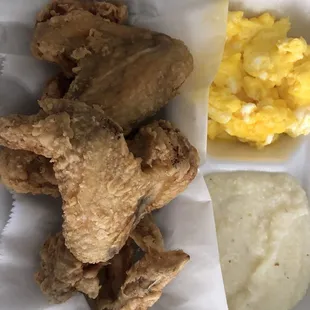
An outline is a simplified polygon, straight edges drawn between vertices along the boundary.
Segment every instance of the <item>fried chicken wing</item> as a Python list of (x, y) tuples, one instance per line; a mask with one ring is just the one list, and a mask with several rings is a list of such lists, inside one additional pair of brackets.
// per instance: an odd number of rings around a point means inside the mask
[(126, 279), (119, 292), (117, 299), (114, 301), (108, 300), (99, 295), (97, 302), (97, 310), (145, 310), (154, 305), (154, 304), (160, 297), (164, 288), (169, 282), (175, 278), (189, 260), (189, 256), (182, 251), (155, 252), (150, 253), (146, 253), (144, 257), (129, 269)]
[[(40, 103), (49, 115), (43, 120), (41, 115), (37, 116), (14, 116), (0, 119), (0, 142), (8, 147), (17, 146), (11, 142), (18, 143), (20, 148), (51, 158), (54, 163), (55, 175), (63, 201), (64, 223), (63, 227), (66, 244), (69, 249), (76, 258), (85, 263), (94, 263), (107, 261), (115, 255), (125, 243), (136, 218), (136, 213), (148, 193), (149, 185), (140, 168), (140, 160), (136, 160), (128, 149), (119, 126), (110, 120), (105, 118), (101, 112), (93, 109), (82, 103), (52, 100), (46, 100)], [(53, 135), (64, 127), (62, 120), (56, 120), (57, 116), (63, 114), (67, 116), (66, 121), (72, 134), (68, 145), (56, 143), (63, 138)], [(43, 135), (40, 135), (40, 123), (47, 123), (51, 117), (54, 121), (54, 127), (45, 126)], [(53, 143), (43, 144), (49, 140), (54, 141), (56, 147), (52, 151)], [(39, 134), (33, 136), (32, 131), (34, 127)]]
[(58, 15), (37, 24), (32, 45), (33, 54), (38, 58), (58, 63), (68, 75), (74, 78), (64, 98), (72, 100), (78, 100), (90, 105), (99, 105), (107, 115), (120, 125), (127, 133), (148, 117), (153, 115), (173, 98), (193, 69), (193, 58), (184, 43), (169, 36), (144, 29), (106, 22), (99, 14), (95, 15), (87, 10), (75, 9), (65, 11), (64, 15)]
[(91, 298), (97, 298), (100, 288), (98, 274), (102, 266), (100, 264), (94, 265), (83, 264), (75, 258), (67, 248), (66, 248), (64, 239), (61, 233), (59, 233), (54, 236), (50, 237), (45, 243), (40, 253), (41, 261), (41, 268), (35, 275), (35, 279), (42, 291), (48, 298), (51, 303), (62, 303), (69, 299), (77, 290), (85, 294)]
[[(84, 101), (91, 105), (99, 105), (105, 113), (122, 127), (126, 134), (137, 126), (140, 122), (153, 115), (173, 98), (192, 70), (193, 66), (191, 54), (182, 42), (171, 38), (165, 35), (156, 33), (147, 33), (143, 39), (136, 40), (133, 44), (124, 40), (113, 47), (107, 46), (106, 41), (108, 40), (106, 32), (103, 28), (101, 31), (92, 30), (88, 37), (87, 53), (84, 49), (82, 56), (73, 54), (77, 59), (76, 76), (64, 98)], [(104, 45), (104, 55), (98, 54)], [(126, 27), (110, 24), (115, 27)], [(137, 29), (127, 26), (128, 29)], [(112, 39), (117, 42), (116, 38)]]
[(0, 174), (2, 183), (7, 187), (19, 193), (46, 194), (57, 198), (59, 195), (58, 187), (52, 165), (47, 157), (39, 156), (31, 152), (18, 150), (12, 150), (8, 148), (2, 148), (0, 151)]
[[(13, 116), (0, 119), (0, 143), (11, 148), (27, 150), (52, 159), (56, 178), (63, 201), (64, 222), (63, 231), (67, 246), (74, 256), (83, 263), (94, 263), (107, 261), (120, 251), (132, 230), (146, 213), (167, 203), (186, 187), (194, 177), (198, 168), (198, 157), (197, 152), (180, 133), (173, 129), (168, 122), (156, 122), (145, 127), (146, 132), (158, 132), (163, 135), (163, 139), (153, 143), (144, 143), (147, 148), (154, 148), (154, 155), (156, 149), (161, 148), (166, 152), (174, 152), (154, 159), (153, 168), (141, 169), (142, 159), (136, 158), (129, 150), (119, 126), (109, 119), (105, 118), (103, 113), (82, 103), (49, 99), (41, 102), (41, 106), (47, 115), (27, 116)], [(178, 145), (178, 150), (170, 149), (170, 145)], [(138, 151), (139, 147), (134, 147), (135, 139), (131, 143), (133, 148)], [(143, 146), (141, 133), (137, 138)], [(151, 149), (147, 153), (153, 154)]]

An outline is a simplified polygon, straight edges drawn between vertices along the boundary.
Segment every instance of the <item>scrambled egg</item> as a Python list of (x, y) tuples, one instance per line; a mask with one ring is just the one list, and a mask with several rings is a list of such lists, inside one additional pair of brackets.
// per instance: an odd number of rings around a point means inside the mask
[(208, 133), (210, 139), (237, 139), (261, 147), (271, 144), (283, 133), (295, 137), (302, 135), (310, 134), (310, 48), (303, 38), (288, 38), (287, 34), (290, 29), (290, 22), (286, 17), (277, 21), (272, 15), (265, 13), (258, 17), (248, 19), (244, 17), (243, 12), (230, 12), (228, 17), (227, 36), (222, 62), (210, 90)]

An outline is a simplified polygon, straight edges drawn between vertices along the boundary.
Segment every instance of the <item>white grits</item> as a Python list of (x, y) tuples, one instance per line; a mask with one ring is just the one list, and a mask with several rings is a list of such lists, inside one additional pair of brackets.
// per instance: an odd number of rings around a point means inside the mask
[(291, 310), (305, 294), (310, 281), (310, 220), (307, 197), (304, 191), (295, 179), (288, 175), (259, 172), (234, 172), (212, 174), (205, 177), (213, 202), (221, 262), (226, 292), (230, 310)]

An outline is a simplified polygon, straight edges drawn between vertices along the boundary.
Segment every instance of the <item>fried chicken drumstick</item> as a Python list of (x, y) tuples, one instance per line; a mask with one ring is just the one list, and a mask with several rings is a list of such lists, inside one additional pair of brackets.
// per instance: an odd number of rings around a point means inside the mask
[[(130, 233), (144, 214), (164, 205), (185, 189), (198, 172), (198, 153), (181, 133), (165, 121), (156, 122), (146, 126), (129, 144), (138, 153), (135, 143), (140, 143), (144, 148), (149, 147), (144, 159), (134, 157), (129, 149), (119, 126), (109, 119), (100, 111), (81, 103), (64, 100), (49, 99), (41, 102), (42, 112), (34, 116), (13, 116), (0, 118), (0, 144), (13, 149), (27, 150), (52, 159), (57, 182), (63, 201), (64, 224), (63, 231), (67, 247), (78, 260), (84, 263), (106, 262), (119, 252), (127, 240)], [(160, 135), (163, 139), (155, 140)], [(145, 143), (141, 143), (144, 135)]]

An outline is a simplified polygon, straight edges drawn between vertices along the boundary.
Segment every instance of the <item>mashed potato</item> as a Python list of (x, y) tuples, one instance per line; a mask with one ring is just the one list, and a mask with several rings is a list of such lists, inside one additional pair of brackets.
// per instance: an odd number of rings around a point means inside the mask
[(288, 310), (293, 308), (303, 297), (310, 281), (310, 219), (306, 194), (296, 181), (290, 175), (253, 172), (235, 172), (233, 173), (214, 174), (206, 176), (206, 181), (213, 201), (222, 269), (227, 297), (230, 310)]
[(272, 15), (265, 13), (258, 17), (248, 19), (244, 17), (243, 12), (230, 12), (228, 17), (227, 38), (222, 62), (210, 90), (209, 109), (209, 124), (208, 128), (209, 138), (235, 139), (262, 147), (272, 143), (283, 133), (295, 137), (302, 135), (310, 134), (310, 64), (309, 47), (303, 38), (288, 38), (288, 32), (291, 26), (287, 17), (276, 21)]

